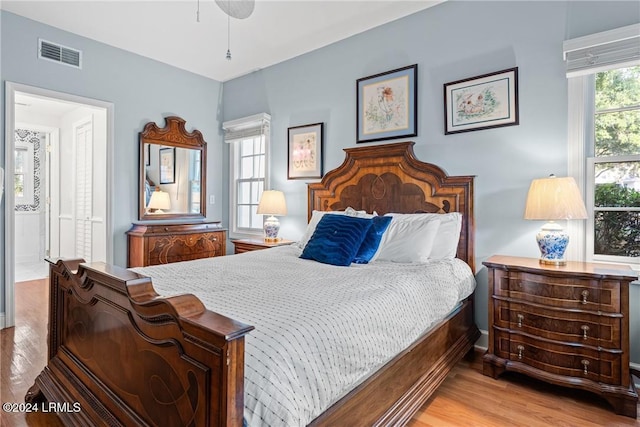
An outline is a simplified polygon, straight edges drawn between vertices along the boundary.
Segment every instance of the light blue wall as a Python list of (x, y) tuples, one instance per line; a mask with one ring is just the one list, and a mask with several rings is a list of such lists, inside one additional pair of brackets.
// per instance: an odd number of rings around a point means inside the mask
[[(4, 165), (5, 146), (4, 115), (4, 97), (5, 81), (9, 81), (114, 103), (114, 159), (115, 169), (112, 217), (114, 229), (113, 241), (115, 264), (126, 266), (126, 244), (125, 233), (138, 216), (138, 133), (148, 121), (154, 121), (162, 126), (167, 115), (176, 115), (186, 119), (186, 130), (200, 129), (208, 145), (207, 189), (209, 194), (215, 194), (219, 200), (226, 177), (222, 175), (221, 106), (222, 83), (183, 70), (6, 12), (0, 10), (0, 72), (1, 126), (0, 165)], [(37, 47), (38, 37), (81, 50), (83, 54), (82, 70), (37, 59)], [(0, 211), (0, 278), (4, 281), (4, 207), (4, 197)], [(221, 220), (222, 203), (207, 206), (208, 219)], [(0, 286), (0, 312), (4, 312), (4, 282)]]
[[(293, 59), (224, 83), (224, 121), (265, 111), (272, 115), (272, 188), (286, 191), (289, 214), (281, 219), (283, 237), (297, 239), (306, 226), (306, 182), (287, 180), (287, 127), (318, 122), (325, 122), (324, 170), (328, 171), (340, 165), (344, 157), (343, 148), (355, 146), (356, 116), (355, 82), (358, 78), (417, 63), (419, 100), (419, 136), (414, 137), (416, 154), (419, 159), (441, 165), (449, 174), (475, 175), (476, 249), (477, 265), (493, 254), (538, 257), (534, 236), (541, 223), (522, 220), (525, 197), (531, 180), (551, 174), (566, 175), (567, 168), (567, 83), (562, 55), (563, 40), (640, 22), (640, 5), (636, 2), (470, 2), (450, 1), (429, 9)], [(443, 84), (449, 82), (515, 66), (519, 67), (520, 125), (445, 136), (443, 129)], [(640, 364), (640, 286), (632, 286), (632, 361)], [(487, 270), (483, 268), (477, 274), (476, 320), (480, 329), (487, 330)]]

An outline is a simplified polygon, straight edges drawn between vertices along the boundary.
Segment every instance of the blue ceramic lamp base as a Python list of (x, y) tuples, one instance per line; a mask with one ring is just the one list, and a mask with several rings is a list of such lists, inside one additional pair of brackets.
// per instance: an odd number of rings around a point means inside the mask
[(541, 253), (540, 262), (542, 264), (559, 265), (566, 265), (566, 261), (564, 255), (566, 249), (569, 241), (569, 236), (562, 228), (560, 225), (554, 222), (547, 222), (536, 235), (537, 242)]
[(279, 240), (278, 235), (279, 230), (280, 226), (278, 219), (274, 216), (269, 216), (265, 221), (263, 226), (264, 228), (264, 240), (272, 242)]

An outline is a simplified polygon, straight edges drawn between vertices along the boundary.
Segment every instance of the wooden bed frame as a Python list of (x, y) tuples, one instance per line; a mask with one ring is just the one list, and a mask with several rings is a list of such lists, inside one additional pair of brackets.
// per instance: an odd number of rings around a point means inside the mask
[[(48, 362), (25, 397), (27, 403), (42, 400), (80, 405), (80, 412), (66, 411), (58, 414), (66, 425), (104, 425), (241, 426), (243, 416), (244, 336), (254, 328), (207, 310), (196, 296), (184, 295), (164, 298), (157, 295), (149, 278), (121, 268), (100, 263), (84, 264), (82, 260), (58, 260), (50, 265), (50, 301), (48, 347)], [(413, 142), (345, 149), (347, 157), (341, 166), (325, 175), (321, 182), (309, 185), (309, 210), (335, 210), (350, 207), (379, 212), (462, 212), (464, 216), (458, 256), (474, 268), (473, 177), (449, 177), (437, 166), (418, 161), (413, 154)], [(425, 403), (457, 362), (471, 349), (479, 334), (473, 320), (473, 294), (444, 320), (364, 382), (314, 420), (311, 426), (352, 425), (403, 425)]]

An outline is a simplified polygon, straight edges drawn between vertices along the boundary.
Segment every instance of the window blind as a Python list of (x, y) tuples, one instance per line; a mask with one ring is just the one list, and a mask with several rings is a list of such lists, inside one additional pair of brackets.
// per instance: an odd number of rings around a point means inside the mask
[(615, 68), (621, 68), (640, 64), (640, 23), (628, 26), (565, 41), (563, 45), (563, 55), (567, 68), (567, 77), (572, 77), (604, 71)]
[(231, 143), (240, 140), (261, 135), (268, 134), (270, 123), (270, 115), (266, 113), (261, 113), (256, 115), (230, 121), (224, 122), (223, 127), (225, 134), (224, 138), (226, 143)]

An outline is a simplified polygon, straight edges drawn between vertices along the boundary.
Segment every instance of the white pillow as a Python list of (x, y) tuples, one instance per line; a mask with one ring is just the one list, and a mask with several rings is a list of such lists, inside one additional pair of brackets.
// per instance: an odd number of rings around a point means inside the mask
[(427, 221), (420, 221), (406, 220), (394, 216), (383, 236), (378, 250), (371, 261), (377, 260), (398, 262), (400, 263), (423, 262), (427, 262), (431, 253), (437, 234), (440, 224), (439, 220), (435, 219)]
[(405, 221), (413, 221), (417, 222), (430, 221), (439, 221), (440, 225), (429, 257), (431, 259), (451, 259), (456, 257), (462, 223), (462, 214), (458, 212), (452, 212), (443, 214), (433, 213), (407, 214), (398, 214), (394, 213), (386, 214)]
[(333, 214), (344, 215), (363, 218), (372, 218), (374, 215), (367, 214), (365, 210), (358, 211), (350, 207), (346, 207), (345, 211), (322, 211), (312, 210), (312, 216), (304, 233), (302, 237), (297, 243), (297, 244), (300, 249), (304, 249), (309, 240), (312, 236), (318, 223), (319, 223), (323, 215), (328, 214)]

